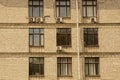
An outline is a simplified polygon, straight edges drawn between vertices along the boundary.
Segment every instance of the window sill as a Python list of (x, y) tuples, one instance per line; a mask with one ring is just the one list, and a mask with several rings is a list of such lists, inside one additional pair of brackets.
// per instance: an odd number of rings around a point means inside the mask
[[(60, 18), (67, 19), (71, 19), (70, 15), (69, 17), (62, 17)], [(57, 17), (55, 18), (59, 18), (61, 17)]]
[(71, 75), (60, 75), (62, 76), (57, 76), (60, 77), (74, 77)]
[(83, 17), (83, 19), (84, 19), (94, 18), (92, 17), (97, 18), (96, 16), (89, 16), (87, 17)]
[(62, 46), (64, 48), (68, 48), (73, 46), (70, 45), (56, 45), (58, 46)]
[(92, 47), (99, 47), (99, 45), (86, 45), (83, 47), (89, 47), (87, 48)]
[(31, 77), (44, 77), (44, 75), (28, 75)]
[(28, 47), (35, 48), (44, 48), (44, 46), (30, 46)]
[(100, 77), (100, 75), (87, 75), (84, 77)]

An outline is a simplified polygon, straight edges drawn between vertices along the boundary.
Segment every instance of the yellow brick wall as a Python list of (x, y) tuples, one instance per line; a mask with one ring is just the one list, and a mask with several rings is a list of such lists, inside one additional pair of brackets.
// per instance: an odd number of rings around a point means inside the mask
[(29, 50), (29, 44), (28, 46), (29, 42), (28, 40), (29, 38), (28, 33), (28, 29), (0, 29), (0, 52), (28, 52)]

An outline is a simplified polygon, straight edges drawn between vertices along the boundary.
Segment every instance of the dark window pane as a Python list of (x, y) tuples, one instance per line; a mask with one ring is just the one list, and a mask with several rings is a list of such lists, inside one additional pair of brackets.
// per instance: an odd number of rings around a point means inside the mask
[(98, 29), (96, 28), (84, 28), (84, 42), (85, 46), (90, 45), (98, 45)]
[(36, 57), (32, 58), (29, 58), (29, 75), (44, 75), (44, 58), (42, 57)]
[(57, 29), (57, 45), (64, 45), (62, 46), (67, 45), (65, 46), (70, 45), (71, 45), (71, 29), (67, 28), (69, 29), (65, 29), (61, 28), (62, 29)]

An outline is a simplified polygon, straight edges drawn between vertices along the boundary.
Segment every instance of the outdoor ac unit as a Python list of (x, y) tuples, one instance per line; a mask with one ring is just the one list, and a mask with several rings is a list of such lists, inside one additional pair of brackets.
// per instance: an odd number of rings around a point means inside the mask
[(35, 23), (36, 21), (35, 17), (30, 17), (29, 20), (30, 23)]
[(44, 21), (43, 17), (40, 18), (40, 23), (43, 23)]
[(96, 23), (97, 22), (97, 18), (95, 17), (91, 17), (90, 20), (91, 23)]
[(57, 46), (57, 51), (62, 51), (62, 46)]
[(63, 23), (63, 18), (62, 17), (58, 17), (56, 20), (57, 23)]

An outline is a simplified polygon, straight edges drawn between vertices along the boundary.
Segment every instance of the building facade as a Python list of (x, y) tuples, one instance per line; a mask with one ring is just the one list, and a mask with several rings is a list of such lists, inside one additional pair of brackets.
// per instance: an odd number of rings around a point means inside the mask
[(119, 50), (120, 44), (120, 17), (119, 15), (120, 11), (119, 0), (78, 0), (79, 10), (78, 12), (79, 16), (79, 43), (77, 43), (76, 14), (76, 0), (0, 0), (0, 80), (78, 80), (78, 67), (77, 48), (77, 44), (79, 44), (80, 54), (80, 80), (120, 80), (120, 48)]

